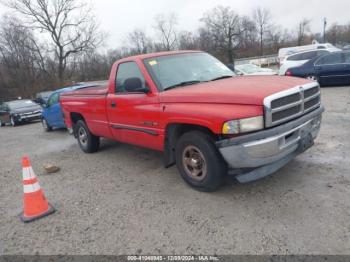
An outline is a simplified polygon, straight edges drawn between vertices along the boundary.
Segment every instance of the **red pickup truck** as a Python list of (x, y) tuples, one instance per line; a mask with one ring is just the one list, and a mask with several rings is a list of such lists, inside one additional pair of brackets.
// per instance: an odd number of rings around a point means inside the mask
[(315, 82), (297, 78), (273, 76), (247, 76), (239, 77), (218, 60), (207, 53), (196, 51), (181, 51), (140, 55), (119, 60), (112, 66), (108, 86), (98, 86), (62, 94), (60, 102), (62, 106), (66, 125), (75, 136), (82, 150), (87, 153), (96, 152), (99, 148), (100, 137), (116, 140), (156, 150), (163, 151), (165, 168), (176, 164), (183, 179), (194, 188), (203, 191), (214, 191), (221, 185), (226, 175), (234, 175), (241, 183), (253, 181), (273, 173), (285, 165), (299, 154), (311, 147), (320, 130), (321, 119), (324, 109), (321, 103), (319, 85)]

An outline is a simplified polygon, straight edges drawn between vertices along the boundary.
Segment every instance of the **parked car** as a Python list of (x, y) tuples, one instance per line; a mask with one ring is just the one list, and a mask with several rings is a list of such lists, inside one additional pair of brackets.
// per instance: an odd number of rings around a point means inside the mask
[(327, 43), (318, 43), (316, 40), (314, 43), (310, 45), (298, 46), (282, 48), (280, 49), (278, 54), (278, 58), (280, 62), (280, 67), (282, 64), (286, 57), (294, 54), (303, 52), (317, 50), (328, 49), (332, 49), (337, 48), (332, 45), (333, 44)]
[(34, 102), (39, 104), (41, 105), (45, 104), (50, 96), (53, 92), (54, 91), (44, 91), (46, 92), (41, 92), (37, 94), (36, 95), (35, 99), (33, 100)]
[(290, 68), (286, 71), (285, 75), (288, 76), (292, 76), (304, 78), (309, 79), (315, 81), (317, 81), (315, 68), (314, 63), (321, 57), (317, 57), (310, 60), (304, 64), (299, 66)]
[(279, 71), (279, 75), (285, 75), (286, 71), (290, 68), (294, 67), (299, 66), (317, 57), (334, 52), (340, 51), (339, 49), (333, 48), (331, 49), (326, 49), (307, 51), (303, 52), (294, 54), (286, 57), (282, 62)]
[(46, 103), (43, 104), (42, 119), (41, 117), (42, 122), (42, 125), (45, 131), (50, 132), (48, 131), (52, 131), (53, 128), (66, 128), (66, 127), (62, 113), (61, 107), (59, 102), (61, 94), (78, 89), (96, 86), (104, 82), (93, 82), (89, 83), (79, 83), (75, 85), (70, 87), (66, 87), (55, 91), (50, 95)]
[(240, 65), (236, 65), (234, 68), (234, 72), (238, 75), (277, 75), (277, 71), (276, 73), (274, 70), (267, 68), (263, 68), (253, 64), (244, 64)]
[(350, 50), (346, 51), (337, 52), (325, 55), (321, 57), (317, 58), (310, 62), (299, 67), (289, 69), (286, 73), (287, 76), (291, 76), (306, 77), (318, 81), (321, 86), (332, 85), (343, 85), (350, 84)]
[(194, 188), (204, 191), (215, 191), (222, 183), (229, 170), (242, 183), (253, 181), (275, 172), (301, 153), (311, 147), (320, 130), (321, 118), (324, 109), (320, 101), (320, 91), (318, 83), (304, 79), (272, 76), (236, 77), (232, 71), (219, 61), (207, 53), (196, 51), (179, 51), (140, 55), (119, 60), (112, 67), (108, 85), (78, 90), (62, 94), (60, 100), (67, 126), (77, 139), (80, 147), (86, 154), (98, 151), (101, 137), (107, 138), (156, 150), (163, 151), (165, 168), (176, 164), (183, 179)]
[(41, 120), (41, 115), (42, 109), (39, 105), (30, 100), (16, 100), (12, 101), (6, 102), (0, 105), (0, 126), (3, 126), (7, 124), (12, 124), (10, 125), (15, 126), (18, 124), (37, 120)]

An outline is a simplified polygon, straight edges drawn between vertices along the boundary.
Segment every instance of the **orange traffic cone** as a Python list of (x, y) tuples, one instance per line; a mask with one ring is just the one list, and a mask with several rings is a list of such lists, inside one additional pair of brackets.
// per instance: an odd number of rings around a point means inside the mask
[(47, 201), (41, 188), (34, 172), (32, 168), (28, 157), (23, 157), (22, 161), (23, 169), (23, 182), (24, 192), (23, 205), (24, 211), (20, 215), (22, 222), (30, 222), (35, 220), (46, 216), (51, 214), (55, 212), (55, 210)]

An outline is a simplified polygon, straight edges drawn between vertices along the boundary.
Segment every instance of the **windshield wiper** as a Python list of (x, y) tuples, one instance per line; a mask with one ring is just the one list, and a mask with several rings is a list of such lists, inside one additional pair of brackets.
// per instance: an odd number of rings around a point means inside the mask
[(163, 90), (170, 90), (175, 88), (180, 87), (191, 85), (199, 83), (201, 83), (201, 81), (197, 80), (193, 80), (191, 81), (187, 81), (176, 84), (168, 87)]
[(208, 81), (210, 82), (219, 80), (233, 77), (234, 76), (225, 75), (227, 76), (223, 76), (215, 78), (211, 80)]

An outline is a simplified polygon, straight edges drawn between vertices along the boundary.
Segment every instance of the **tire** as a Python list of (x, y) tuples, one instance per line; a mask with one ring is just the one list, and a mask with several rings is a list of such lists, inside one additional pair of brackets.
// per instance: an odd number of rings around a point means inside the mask
[(12, 115), (10, 118), (10, 122), (11, 126), (15, 127), (17, 124), (17, 123), (13, 117)]
[(208, 135), (202, 132), (196, 131), (192, 131), (185, 134), (177, 141), (175, 153), (176, 159), (176, 165), (182, 177), (190, 186), (199, 191), (210, 192), (216, 191), (222, 184), (227, 173), (227, 165), (226, 163), (217, 149), (212, 138)]
[(42, 124), (44, 131), (48, 132), (52, 131), (52, 127), (48, 124), (45, 118), (42, 118)]
[(81, 120), (79, 120), (75, 126), (75, 130), (77, 137), (78, 142), (81, 149), (83, 151), (86, 153), (93, 153), (98, 151), (99, 149), (100, 142), (100, 138), (92, 134), (88, 128), (85, 122)]
[(0, 127), (1, 127), (5, 126), (5, 122), (4, 124), (0, 119)]

